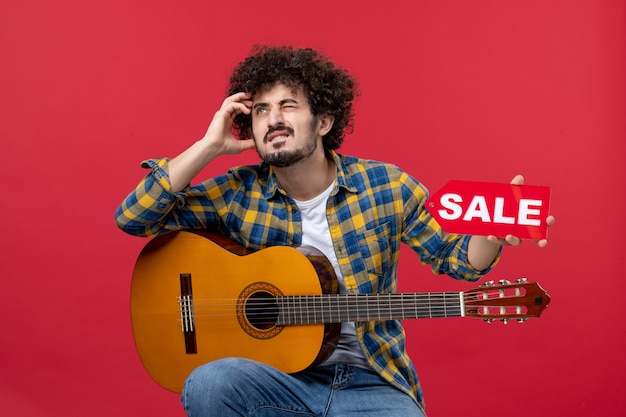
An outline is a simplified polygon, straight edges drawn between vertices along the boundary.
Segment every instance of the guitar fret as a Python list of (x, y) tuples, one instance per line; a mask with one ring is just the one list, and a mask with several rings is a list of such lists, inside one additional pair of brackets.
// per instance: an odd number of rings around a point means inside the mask
[(419, 318), (419, 304), (415, 301), (417, 301), (415, 295), (414, 298), (414, 317)]
[(431, 305), (432, 307), (431, 300), (431, 295), (429, 291), (428, 294), (428, 317), (431, 318), (432, 318), (432, 310)]
[(448, 317), (448, 311), (446, 309), (447, 305), (445, 297), (445, 294), (443, 297), (443, 315), (444, 317)]

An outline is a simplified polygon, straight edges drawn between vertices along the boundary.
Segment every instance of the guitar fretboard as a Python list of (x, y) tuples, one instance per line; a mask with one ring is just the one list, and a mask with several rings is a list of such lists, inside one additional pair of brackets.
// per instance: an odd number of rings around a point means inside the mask
[(378, 320), (428, 318), (460, 317), (464, 315), (463, 293), (455, 292), (439, 292), (435, 293), (368, 294), (359, 295), (351, 294), (332, 294), (305, 296), (287, 296), (277, 297), (276, 301), (278, 306), (278, 325), (291, 325), (304, 324), (354, 322)]

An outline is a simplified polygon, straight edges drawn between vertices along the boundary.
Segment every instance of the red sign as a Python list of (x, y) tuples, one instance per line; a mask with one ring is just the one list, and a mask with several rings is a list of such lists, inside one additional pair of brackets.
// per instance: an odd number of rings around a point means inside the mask
[(549, 214), (550, 188), (545, 186), (521, 185), (453, 180), (447, 183), (427, 200), (426, 208), (446, 232), (451, 233), (504, 237), (509, 234), (525, 239), (545, 239), (547, 235), (547, 226), (546, 219)]

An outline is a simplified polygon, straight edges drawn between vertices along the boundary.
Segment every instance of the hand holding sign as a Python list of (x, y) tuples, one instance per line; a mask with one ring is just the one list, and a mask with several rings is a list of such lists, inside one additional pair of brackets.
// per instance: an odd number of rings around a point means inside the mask
[(523, 186), (524, 178), (519, 174), (508, 184), (451, 180), (427, 200), (426, 208), (446, 232), (463, 234), (488, 236), (489, 241), (502, 244), (519, 245), (522, 239), (535, 239), (542, 248), (547, 244), (547, 227), (554, 223), (554, 217), (549, 215), (550, 191), (549, 187), (539, 186)]

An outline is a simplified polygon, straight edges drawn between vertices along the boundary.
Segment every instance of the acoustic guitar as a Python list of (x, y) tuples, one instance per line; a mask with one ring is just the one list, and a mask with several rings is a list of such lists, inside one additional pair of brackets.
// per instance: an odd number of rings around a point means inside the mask
[(251, 252), (224, 236), (198, 232), (180, 231), (154, 237), (142, 250), (134, 268), (131, 287), (131, 316), (133, 333), (140, 358), (149, 375), (164, 388), (181, 393), (184, 381), (193, 369), (207, 362), (226, 357), (243, 357), (266, 363), (288, 373), (302, 371), (323, 361), (333, 352), (339, 337), (341, 323), (347, 321), (359, 322), (418, 318), (471, 317), (487, 320), (524, 321), (528, 318), (539, 317), (551, 299), (538, 284), (520, 280), (516, 282), (487, 283), (477, 288), (462, 292), (396, 293), (392, 294), (339, 294), (337, 280), (331, 265), (321, 253), (303, 252), (293, 247), (277, 246)]

